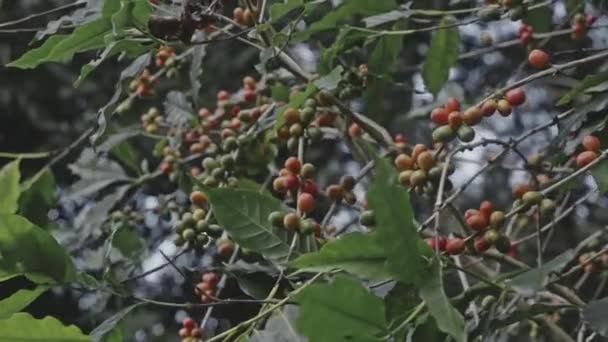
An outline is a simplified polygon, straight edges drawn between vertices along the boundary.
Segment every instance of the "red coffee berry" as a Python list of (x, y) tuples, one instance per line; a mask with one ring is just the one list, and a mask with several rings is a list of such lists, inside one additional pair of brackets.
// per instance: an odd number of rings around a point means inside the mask
[(476, 215), (480, 213), (479, 210), (473, 209), (467, 209), (464, 214), (465, 220), (474, 215)]
[(452, 111), (448, 116), (448, 125), (454, 129), (456, 129), (460, 126), (462, 122), (462, 118), (461, 113), (457, 111)]
[(284, 166), (285, 168), (294, 174), (299, 174), (301, 169), (301, 163), (299, 159), (295, 157), (290, 157), (285, 161)]
[(208, 202), (208, 198), (207, 198), (206, 194), (200, 191), (193, 191), (190, 195), (190, 200), (193, 205), (200, 207), (206, 206)]
[(485, 220), (489, 220), (492, 213), (494, 209), (494, 205), (489, 201), (483, 201), (480, 205), (480, 213), (487, 219)]
[(252, 102), (256, 100), (257, 96), (256, 92), (254, 90), (250, 89), (246, 89), (243, 93), (243, 98), (245, 102)]
[(327, 196), (332, 200), (335, 201), (341, 199), (344, 193), (344, 191), (342, 187), (338, 185), (331, 185), (327, 187), (326, 192)]
[(197, 326), (197, 324), (192, 318), (188, 317), (182, 321), (182, 326), (189, 331), (193, 329)]
[(285, 187), (286, 190), (292, 191), (296, 191), (298, 188), (300, 184), (298, 177), (294, 175), (288, 175), (284, 177), (283, 178), (283, 183)]
[(526, 99), (525, 91), (521, 88), (516, 88), (508, 91), (505, 95), (505, 99), (513, 106), (518, 106), (524, 103)]
[(466, 221), (467, 225), (472, 229), (476, 231), (482, 231), (487, 227), (488, 221), (485, 217), (485, 216), (481, 214), (476, 214), (478, 215), (473, 215), (469, 217)]
[(449, 112), (444, 108), (440, 107), (432, 110), (430, 117), (433, 122), (439, 125), (444, 125), (448, 124), (448, 116)]
[(474, 245), (475, 251), (478, 253), (482, 253), (489, 249), (491, 246), (492, 245), (488, 244), (486, 240), (482, 237), (475, 240)]
[(297, 205), (299, 211), (306, 214), (312, 212), (314, 209), (314, 198), (311, 194), (307, 193), (301, 193), (298, 198)]
[(218, 284), (220, 280), (220, 276), (215, 272), (207, 272), (202, 275), (202, 281), (208, 284), (212, 287), (214, 287)]
[(427, 238), (426, 241), (429, 246), (432, 250), (445, 251), (447, 241), (444, 237), (438, 236), (435, 237)]
[(582, 142), (583, 147), (588, 151), (599, 152), (601, 143), (600, 144), (600, 140), (597, 137), (591, 135), (584, 137), (584, 138)]
[(448, 112), (459, 111), (460, 111), (461, 106), (460, 101), (453, 97), (448, 99), (445, 105), (445, 109), (446, 108)]
[(460, 238), (452, 238), (447, 241), (445, 250), (447, 254), (451, 255), (455, 255), (462, 254), (464, 251), (466, 246), (464, 240)]
[(358, 124), (354, 123), (350, 125), (348, 129), (349, 136), (354, 138), (356, 137), (360, 137), (363, 133), (363, 131)]
[(578, 168), (583, 167), (587, 165), (597, 158), (598, 156), (597, 152), (591, 151), (582, 151), (576, 158), (576, 164)]
[(491, 99), (484, 102), (481, 108), (484, 116), (488, 117), (494, 114), (497, 109), (497, 101), (492, 99)]
[(534, 49), (529, 53), (528, 60), (531, 66), (538, 69), (542, 69), (546, 68), (549, 64), (550, 62), (550, 58), (548, 54), (544, 51), (539, 49)]
[(314, 181), (310, 180), (306, 180), (302, 183), (301, 187), (301, 191), (304, 193), (307, 193), (313, 196), (316, 196), (318, 193), (318, 186)]

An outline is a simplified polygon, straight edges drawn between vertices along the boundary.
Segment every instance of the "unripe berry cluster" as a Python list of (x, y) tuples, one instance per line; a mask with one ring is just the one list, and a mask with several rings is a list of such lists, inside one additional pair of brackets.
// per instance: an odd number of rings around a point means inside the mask
[(284, 125), (278, 129), (277, 134), (279, 139), (286, 142), (289, 150), (296, 150), (300, 137), (304, 136), (314, 141), (318, 141), (322, 134), (319, 126), (332, 126), (336, 116), (336, 113), (317, 113), (317, 101), (313, 98), (309, 98), (304, 103), (301, 109), (290, 107), (286, 108), (283, 113)]
[[(398, 181), (403, 186), (408, 186), (423, 194), (431, 195), (436, 191), (438, 182), (440, 181), (444, 166), (436, 160), (436, 151), (430, 150), (424, 145), (418, 144), (413, 147), (411, 154), (403, 153), (397, 155), (394, 160), (394, 164), (399, 172)], [(452, 185), (448, 178), (446, 179), (445, 186), (446, 190), (451, 189)], [(450, 166), (447, 171), (449, 176), (455, 169)]]
[(147, 133), (158, 133), (160, 126), (164, 124), (164, 119), (157, 107), (151, 107), (147, 112), (141, 115), (141, 119), (142, 125), (144, 129)]
[(155, 65), (160, 68), (165, 67), (170, 67), (174, 66), (175, 62), (175, 59), (176, 55), (174, 49), (168, 46), (163, 46), (165, 47), (160, 48), (156, 54), (155, 57)]
[(148, 69), (144, 69), (137, 79), (133, 80), (129, 85), (129, 90), (133, 93), (139, 98), (143, 98), (151, 96), (155, 94), (154, 88), (159, 82), (158, 78), (154, 77)]

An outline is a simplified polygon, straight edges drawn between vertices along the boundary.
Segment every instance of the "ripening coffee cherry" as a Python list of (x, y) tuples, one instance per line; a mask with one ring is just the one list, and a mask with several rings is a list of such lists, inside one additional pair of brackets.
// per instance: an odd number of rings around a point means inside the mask
[(204, 193), (200, 191), (193, 191), (190, 195), (190, 200), (192, 204), (198, 207), (203, 207), (207, 205), (208, 203), (208, 199), (205, 193)]
[(235, 245), (233, 241), (228, 239), (219, 239), (217, 243), (217, 247), (218, 253), (221, 257), (226, 258), (227, 258), (231, 257), (235, 249)]
[(461, 113), (457, 111), (452, 111), (454, 112), (449, 113), (448, 118), (448, 124), (451, 128), (455, 130), (456, 129), (460, 126), (462, 122), (462, 118)]
[(505, 117), (509, 116), (512, 112), (512, 105), (508, 100), (504, 99), (500, 99), (497, 104), (497, 109), (500, 115)]
[(529, 53), (528, 60), (531, 66), (537, 69), (544, 69), (548, 66), (550, 62), (550, 58), (548, 54), (544, 51), (539, 49), (534, 49)]
[(395, 158), (394, 163), (397, 169), (397, 170), (402, 171), (409, 170), (413, 169), (414, 165), (414, 161), (409, 155), (402, 153), (404, 154), (400, 154)]
[(480, 207), (479, 212), (488, 220), (489, 220), (491, 215), (494, 210), (494, 205), (489, 201), (483, 201), (480, 205)]
[(448, 99), (445, 105), (445, 109), (446, 108), (448, 112), (459, 111), (460, 111), (461, 107), (460, 101), (453, 97)]
[(419, 168), (425, 171), (427, 171), (431, 169), (436, 164), (435, 160), (433, 156), (430, 152), (426, 151), (424, 151), (418, 155), (416, 162)]
[(326, 192), (327, 196), (333, 201), (341, 200), (344, 194), (344, 189), (339, 185), (331, 185), (327, 187)]
[(536, 191), (528, 191), (522, 196), (522, 200), (525, 205), (531, 206), (539, 204), (542, 200), (544, 196), (540, 192)]
[(440, 126), (434, 129), (432, 133), (432, 137), (433, 141), (437, 142), (446, 143), (452, 140), (456, 137), (456, 132), (453, 128), (448, 125), (443, 125), (445, 126)]
[(576, 166), (580, 168), (586, 166), (598, 157), (597, 153), (593, 151), (582, 151), (576, 158)]
[(525, 193), (526, 193), (532, 190), (532, 187), (528, 184), (518, 184), (514, 186), (513, 191), (513, 196), (517, 199), (521, 199)]
[(472, 229), (476, 231), (482, 231), (486, 228), (488, 223), (486, 218), (482, 215), (480, 214), (476, 214), (478, 215), (473, 215), (466, 219), (466, 222), (468, 226)]
[(316, 170), (316, 169), (314, 165), (309, 163), (305, 163), (302, 167), (300, 171), (300, 175), (304, 178), (306, 179), (310, 179), (314, 177)]
[(285, 122), (286, 125), (289, 126), (300, 121), (300, 117), (301, 117), (300, 113), (297, 109), (290, 107), (285, 110), (283, 114)]
[(363, 131), (359, 125), (355, 123), (353, 123), (349, 126), (348, 130), (349, 136), (353, 138), (360, 137), (363, 133)]
[(589, 136), (584, 137), (582, 143), (583, 147), (588, 151), (599, 152), (601, 143), (600, 144), (600, 140), (596, 137), (592, 135), (587, 135)]
[(287, 159), (284, 164), (284, 167), (293, 174), (299, 174), (301, 169), (301, 164), (300, 160), (296, 157), (291, 156)]
[(427, 151), (427, 147), (425, 145), (421, 144), (416, 144), (413, 148), (412, 150), (411, 157), (414, 161), (417, 160), (418, 155), (423, 152), (426, 151)]
[(480, 214), (479, 210), (475, 209), (467, 209), (464, 214), (464, 216), (465, 220), (471, 217), (471, 216)]
[(203, 274), (201, 279), (204, 283), (209, 284), (210, 287), (213, 288), (219, 283), (220, 279), (218, 273), (214, 272), (207, 272)]
[(447, 243), (447, 239), (441, 236), (434, 236), (436, 237), (427, 238), (426, 241), (430, 248), (435, 251), (435, 250), (440, 251), (445, 251)]
[(466, 245), (464, 240), (460, 238), (452, 238), (447, 241), (446, 245), (445, 250), (448, 255), (458, 255), (463, 253), (465, 249)]
[(277, 192), (278, 193), (282, 193), (286, 192), (287, 189), (285, 185), (285, 181), (284, 177), (278, 177), (274, 179), (273, 184), (273, 190)]
[(445, 108), (441, 107), (432, 110), (430, 116), (431, 120), (435, 123), (439, 125), (444, 125), (448, 124), (448, 117), (449, 113)]
[(426, 181), (427, 179), (427, 175), (425, 171), (423, 170), (416, 170), (411, 174), (409, 182), (410, 182), (411, 186), (419, 186), (423, 185)]
[(312, 212), (314, 209), (314, 198), (311, 194), (307, 193), (301, 193), (298, 197), (297, 203), (297, 207), (299, 211), (306, 214)]
[(347, 175), (346, 175), (342, 177), (340, 181), (340, 185), (343, 189), (344, 191), (348, 192), (353, 190), (356, 184), (356, 180), (353, 176)]
[(503, 226), (505, 221), (505, 216), (504, 212), (500, 211), (495, 211), (491, 213), (489, 221), (491, 227), (497, 229)]
[(521, 88), (516, 88), (508, 91), (505, 95), (505, 99), (513, 106), (518, 106), (524, 103), (526, 99), (525, 91)]
[(286, 229), (294, 231), (294, 230), (298, 229), (298, 228), (300, 224), (300, 217), (295, 213), (288, 213), (284, 216), (283, 225)]
[(483, 113), (482, 108), (476, 107), (471, 107), (469, 108), (463, 112), (462, 117), (462, 121), (466, 124), (470, 126), (473, 126), (478, 124), (483, 118)]
[(499, 238), (499, 234), (496, 230), (492, 229), (489, 229), (484, 233), (483, 238), (488, 244), (493, 245), (494, 245)]
[(482, 105), (481, 110), (484, 116), (488, 117), (493, 115), (496, 111), (498, 107), (498, 104), (496, 100), (492, 99), (485, 101)]
[(399, 173), (398, 180), (401, 186), (409, 186), (410, 184), (410, 178), (414, 171), (412, 170), (406, 170)]

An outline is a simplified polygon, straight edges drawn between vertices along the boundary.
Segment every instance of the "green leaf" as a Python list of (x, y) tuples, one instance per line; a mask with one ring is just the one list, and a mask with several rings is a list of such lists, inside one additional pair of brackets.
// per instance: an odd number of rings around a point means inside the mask
[(587, 76), (572, 89), (559, 100), (558, 105), (565, 105), (569, 103), (577, 97), (582, 94), (588, 89), (599, 85), (603, 83), (608, 82), (608, 71), (607, 71), (596, 74)]
[(386, 310), (386, 316), (387, 322), (391, 325), (395, 325), (400, 323), (408, 317), (408, 312), (416, 306), (420, 301), (417, 295), (416, 289), (412, 286), (397, 282), (393, 288), (388, 293), (384, 299)]
[(287, 305), (281, 310), (276, 310), (266, 323), (264, 330), (260, 330), (254, 331), (249, 342), (304, 342), (307, 340), (296, 332), (295, 322), (299, 313), (299, 308), (295, 305)]
[(273, 100), (277, 101), (278, 102), (287, 102), (289, 99), (289, 89), (282, 83), (278, 82), (271, 87), (271, 92)]
[(149, 1), (136, 1), (132, 11), (132, 15), (133, 21), (136, 27), (147, 27), (148, 22), (151, 15), (153, 11), (153, 9)]
[(18, 59), (6, 65), (9, 67), (13, 67), (23, 69), (31, 69), (37, 66), (42, 63), (41, 61), (45, 59), (57, 45), (70, 35), (54, 35), (46, 40), (42, 45), (37, 48), (32, 49), (28, 51)]
[(552, 260), (543, 264), (541, 267), (534, 268), (520, 274), (512, 278), (509, 283), (512, 288), (525, 296), (531, 296), (544, 288), (546, 278), (553, 272), (557, 272), (567, 265), (575, 256), (574, 250), (568, 250)]
[(552, 26), (552, 12), (551, 10), (552, 6), (541, 6), (532, 10), (528, 10), (523, 20), (527, 24), (532, 26), (535, 33), (537, 32), (541, 33), (550, 31)]
[(361, 277), (372, 279), (386, 279), (391, 277), (384, 266), (387, 260), (384, 248), (377, 244), (372, 235), (357, 233), (347, 234), (332, 242), (325, 244), (318, 253), (313, 253), (305, 254), (290, 262), (289, 266), (303, 271), (314, 272), (328, 272), (337, 269), (341, 269)]
[(56, 189), (56, 184), (54, 176), (50, 169), (45, 169), (40, 173), (25, 182), (21, 186), (21, 194), (19, 200), (19, 214), (39, 226), (43, 227), (48, 224), (48, 211), (56, 205), (57, 196)]
[(318, 67), (319, 72), (329, 73), (334, 66), (338, 56), (354, 47), (361, 46), (365, 40), (372, 34), (370, 33), (352, 29), (350, 28), (341, 28), (335, 41), (331, 46), (323, 50), (320, 63)]
[[(424, 81), (427, 89), (435, 96), (441, 89), (449, 77), (450, 68), (457, 62), (459, 53), (459, 44), (460, 40), (458, 28), (453, 27), (440, 29), (433, 34), (429, 50), (424, 63), (422, 72)], [(445, 18), (441, 21), (440, 26), (446, 26), (454, 24), (454, 20)]]
[(368, 201), (374, 212), (377, 227), (376, 236), (377, 243), (383, 248), (387, 258), (385, 268), (401, 281), (405, 283), (420, 285), (428, 268), (421, 257), (421, 252), (418, 247), (422, 241), (413, 222), (414, 218), (409, 196), (406, 190), (397, 184), (397, 172), (385, 159), (376, 158), (376, 174), (368, 192)]
[(298, 108), (302, 106), (306, 100), (315, 93), (317, 89), (313, 83), (310, 83), (305, 90), (301, 92), (296, 95), (290, 100), (289, 104), (277, 113), (277, 118), (275, 122), (275, 131), (277, 131), (283, 126), (285, 122), (284, 115), (285, 110), (290, 107), (293, 108)]
[(465, 323), (462, 315), (453, 307), (444, 291), (443, 284), (442, 270), (439, 262), (436, 259), (432, 269), (424, 273), (424, 285), (419, 288), (420, 297), (424, 300), (431, 315), (435, 320), (439, 329), (453, 337), (458, 342), (466, 341)]
[(580, 9), (584, 7), (585, 1), (583, 0), (565, 0), (567, 13), (570, 16), (574, 16)]
[(304, 6), (304, 0), (288, 0), (284, 3), (276, 3), (270, 6), (270, 16), (272, 21), (276, 21), (278, 20), (290, 12), (296, 9), (300, 8)]
[[(398, 58), (399, 54), (403, 47), (403, 37), (396, 35), (386, 35), (379, 38), (377, 43), (372, 52), (369, 61), (369, 70), (375, 75), (381, 75), (386, 74), (391, 70)], [(401, 29), (404, 27), (396, 25), (396, 29)]]
[(102, 11), (102, 16), (105, 18), (110, 17), (121, 9), (121, 0), (104, 0), (104, 3)]
[(244, 248), (260, 253), (267, 258), (278, 263), (286, 262), (289, 252), (289, 247), (273, 232), (273, 228), (268, 219), (269, 214), (274, 211), (284, 210), (280, 201), (273, 197), (252, 190), (242, 189), (220, 188), (216, 189), (205, 189), (211, 203), (215, 217), (219, 223), (230, 235), (236, 242)]
[(339, 275), (331, 284), (323, 284), (311, 285), (296, 296), (296, 300), (300, 305), (300, 313), (296, 323), (297, 330), (313, 342), (355, 341), (379, 341), (381, 336), (386, 334), (387, 328), (384, 305), (381, 299), (368, 292), (361, 284), (354, 280)]
[(34, 68), (40, 64), (48, 62), (63, 62), (71, 60), (74, 55), (78, 53), (99, 48), (105, 46), (104, 37), (112, 29), (112, 25), (109, 19), (101, 18), (76, 28), (71, 34), (67, 35), (54, 36), (48, 39), (41, 47), (29, 51), (15, 61), (8, 64), (8, 66), (23, 69), (29, 69)]
[(12, 214), (16, 212), (17, 213), (20, 193), (20, 189), (19, 182), (21, 177), (19, 167), (21, 160), (17, 159), (5, 165), (0, 171), (0, 189), (2, 189), (2, 194), (0, 197), (0, 214)]
[(22, 289), (17, 291), (7, 298), (0, 301), (0, 319), (4, 319), (8, 318), (13, 314), (22, 310), (28, 306), (42, 294), (48, 290), (48, 287), (41, 286), (31, 290), (26, 290)]
[(139, 256), (144, 248), (144, 243), (135, 230), (135, 228), (125, 224), (121, 224), (111, 235), (111, 246), (115, 248), (121, 252), (121, 254), (128, 258), (133, 259)]
[(113, 331), (116, 327), (124, 318), (127, 315), (134, 309), (143, 304), (144, 303), (139, 303), (127, 307), (121, 310), (112, 316), (107, 319), (98, 326), (92, 331), (91, 330), (90, 336), (94, 342), (99, 342), (103, 341), (103, 338)]
[(300, 41), (305, 40), (318, 33), (329, 30), (333, 30), (341, 26), (340, 24), (359, 16), (369, 16), (389, 11), (397, 8), (395, 0), (376, 0), (372, 1), (366, 0), (350, 0), (342, 2), (340, 6), (335, 9), (327, 11), (327, 13), (324, 17), (310, 25), (308, 29), (296, 33), (293, 38), (294, 41)]
[(608, 160), (604, 160), (600, 162), (595, 166), (591, 170), (591, 172), (596, 182), (597, 182), (600, 193), (604, 194), (608, 193)]
[(315, 86), (319, 89), (331, 91), (337, 88), (342, 78), (342, 73), (344, 70), (342, 66), (337, 66), (328, 74), (321, 77), (313, 82)]
[(90, 342), (91, 338), (83, 334), (81, 330), (75, 326), (65, 326), (58, 320), (53, 317), (48, 316), (43, 319), (37, 319), (27, 313), (18, 313), (13, 315), (9, 318), (4, 320), (0, 320), (0, 342), (14, 342), (18, 341), (37, 342)]
[(34, 282), (41, 283), (67, 282), (75, 279), (75, 270), (70, 257), (51, 235), (22, 217), (15, 215), (0, 215), (0, 279), (5, 279), (20, 275), (24, 275)]
[(608, 320), (606, 319), (608, 316), (608, 297), (602, 299), (589, 302), (582, 310), (582, 314), (583, 320), (585, 320), (593, 330), (604, 337), (608, 337)]

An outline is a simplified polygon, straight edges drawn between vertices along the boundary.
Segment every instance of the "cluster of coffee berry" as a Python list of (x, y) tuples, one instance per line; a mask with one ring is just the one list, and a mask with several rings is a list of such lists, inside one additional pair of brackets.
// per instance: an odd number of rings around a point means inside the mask
[(425, 240), (429, 247), (434, 251), (440, 252), (444, 252), (449, 255), (458, 255), (464, 253), (466, 249), (466, 243), (464, 239), (456, 237), (450, 238), (446, 238), (442, 236), (436, 236), (434, 237), (428, 238)]
[(157, 107), (151, 107), (146, 113), (142, 114), (140, 118), (144, 129), (148, 133), (157, 133), (161, 125), (163, 125), (164, 121), (163, 117)]
[(505, 221), (505, 213), (498, 210), (494, 210), (494, 205), (489, 201), (483, 201), (480, 205), (479, 209), (468, 209), (465, 213), (464, 217), (467, 225), (473, 231), (477, 232), (478, 236), (475, 240), (474, 245), (476, 253), (482, 253), (493, 246), (499, 251), (503, 253), (508, 253), (511, 248), (511, 243), (507, 236), (499, 232), (503, 226)]
[(195, 287), (195, 294), (200, 297), (202, 303), (206, 304), (212, 302), (217, 292), (217, 286), (220, 280), (219, 275), (215, 272), (207, 272), (202, 275), (201, 280)]
[(608, 269), (608, 252), (604, 252), (598, 258), (593, 258), (595, 253), (593, 252), (585, 252), (578, 257), (579, 265), (583, 267), (584, 272), (589, 273), (595, 272), (601, 269), (605, 270)]
[(589, 27), (592, 26), (596, 19), (596, 17), (592, 15), (586, 15), (579, 13), (573, 17), (572, 26), (572, 31), (571, 35), (573, 39), (579, 39), (585, 36)]
[(319, 126), (331, 126), (334, 122), (337, 115), (329, 112), (321, 113), (317, 118), (317, 101), (313, 98), (307, 98), (301, 109), (290, 107), (286, 108), (283, 113), (283, 126), (278, 129), (277, 136), (281, 141), (285, 141), (289, 150), (296, 150), (298, 143), (300, 137), (304, 136), (312, 141), (317, 141), (321, 138), (322, 134)]
[(155, 92), (154, 88), (158, 85), (159, 79), (155, 77), (151, 74), (150, 70), (146, 68), (142, 72), (138, 77), (130, 82), (129, 86), (129, 90), (137, 96), (137, 97), (142, 98), (153, 96)]
[(209, 235), (215, 235), (222, 232), (219, 227), (212, 227), (207, 221), (208, 198), (202, 191), (193, 191), (190, 195), (190, 201), (192, 206), (191, 210), (183, 213), (180, 220), (175, 223), (175, 230), (177, 235), (173, 242), (178, 246), (187, 245), (188, 248), (192, 248), (198, 251), (203, 251), (209, 241)]
[(128, 225), (134, 227), (144, 223), (144, 218), (143, 214), (138, 211), (133, 209), (134, 208), (128, 205), (123, 208), (124, 209), (118, 210), (114, 210), (110, 215), (110, 221), (115, 224), (121, 224)]
[(370, 77), (369, 69), (367, 64), (362, 64), (357, 68), (353, 68), (347, 71), (342, 75), (342, 79), (339, 83), (338, 87), (335, 92), (336, 92), (338, 98), (342, 100), (348, 100), (360, 96), (367, 85), (369, 81)]
[(461, 106), (459, 101), (454, 98), (450, 98), (445, 105), (432, 110), (430, 116), (431, 120), (439, 126), (432, 132), (433, 141), (446, 143), (457, 137), (464, 142), (470, 142), (475, 138), (475, 131), (470, 127), (480, 122), (482, 117), (482, 111), (476, 107), (469, 108), (463, 113), (460, 112)]
[(182, 339), (182, 342), (202, 342), (204, 339), (204, 332), (192, 318), (188, 317), (182, 321), (182, 327), (179, 331), (179, 335)]
[(249, 27), (254, 25), (255, 23), (255, 19), (256, 15), (249, 8), (235, 7), (233, 11), (233, 19), (238, 25)]
[(170, 67), (174, 66), (176, 61), (175, 60), (176, 54), (173, 48), (172, 48), (168, 46), (164, 46), (159, 49), (155, 56), (155, 65), (159, 68), (166, 67)]
[[(179, 161), (181, 157), (181, 153), (179, 149), (173, 148), (169, 146), (165, 146), (160, 149), (161, 150), (160, 154), (163, 158), (159, 165), (159, 169), (161, 173), (168, 176), (171, 181), (177, 180), (177, 170), (179, 165)], [(154, 154), (159, 154), (157, 150)]]
[(330, 200), (336, 202), (343, 202), (349, 205), (355, 205), (357, 202), (357, 198), (353, 190), (356, 184), (356, 180), (353, 176), (349, 175), (344, 175), (340, 180), (339, 184), (331, 184), (326, 188), (325, 193)]
[(599, 139), (594, 136), (590, 135), (583, 138), (582, 145), (585, 150), (579, 153), (576, 157), (576, 163), (577, 167), (583, 167), (587, 165), (597, 158), (600, 150), (601, 144)]
[[(399, 172), (398, 181), (403, 186), (408, 186), (414, 189), (419, 193), (431, 195), (435, 192), (443, 171), (443, 164), (436, 161), (436, 155), (437, 151), (429, 150), (424, 144), (417, 144), (412, 149), (411, 154), (403, 153), (398, 154), (394, 160), (394, 164)], [(446, 178), (445, 186), (446, 190), (450, 190), (453, 184)], [(454, 171), (454, 167), (449, 167), (447, 171), (449, 175)]]
[(309, 234), (315, 232), (320, 233), (320, 227), (318, 223), (311, 219), (303, 219), (303, 217), (312, 212), (315, 208), (315, 197), (319, 192), (317, 183), (313, 180), (315, 173), (315, 169), (314, 165), (307, 163), (302, 165), (301, 161), (295, 157), (290, 157), (284, 162), (284, 167), (279, 172), (279, 176), (273, 180), (273, 188), (275, 192), (296, 200), (297, 213), (291, 212), (288, 213), (279, 211), (271, 213), (268, 218), (272, 225), (276, 227), (284, 228), (291, 231), (296, 231), (303, 234)]

